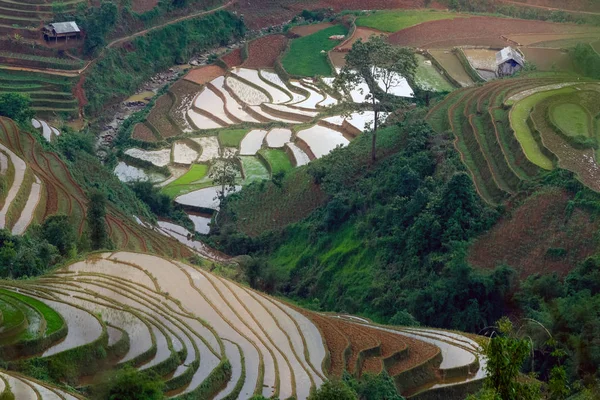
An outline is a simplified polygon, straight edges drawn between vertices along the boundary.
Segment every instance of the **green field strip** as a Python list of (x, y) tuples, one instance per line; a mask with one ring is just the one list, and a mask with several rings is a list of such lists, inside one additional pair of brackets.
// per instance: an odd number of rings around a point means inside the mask
[(471, 123), (476, 135), (479, 137), (479, 142), (487, 160), (497, 181), (503, 185), (502, 189), (513, 194), (516, 192), (521, 182), (519, 178), (510, 167), (499, 144), (488, 113), (481, 116), (471, 115)]
[(244, 178), (244, 183), (250, 183), (256, 181), (267, 180), (271, 178), (269, 171), (261, 161), (258, 157), (252, 156), (240, 156), (239, 158), (241, 161)]
[(548, 111), (551, 120), (561, 131), (570, 136), (579, 136), (592, 137), (591, 127), (592, 129), (592, 117), (588, 111), (580, 105), (575, 103), (562, 103), (551, 107)]
[(0, 9), (0, 23), (10, 23), (10, 21), (14, 21), (31, 23), (38, 24), (42, 21), (38, 18), (19, 16), (12, 16), (4, 14), (3, 15)]
[(468, 117), (475, 136), (482, 152), (487, 161), (494, 178), (498, 185), (501, 189), (512, 194), (516, 191), (520, 183), (520, 179), (514, 173), (504, 157), (490, 120), (489, 119), (489, 114), (480, 112), (480, 108), (485, 101), (481, 99), (489, 98), (489, 94), (495, 87), (497, 83), (483, 86), (470, 101), (469, 106), (464, 108), (466, 112), (465, 117)]
[(261, 149), (258, 153), (266, 162), (272, 175), (281, 172), (286, 172), (292, 170), (293, 166), (286, 152), (282, 150), (270, 149)]
[[(464, 115), (464, 110), (465, 102), (472, 96), (474, 90), (470, 90), (461, 100), (448, 109), (448, 114), (450, 123), (456, 139), (454, 143), (461, 156), (461, 160), (465, 163), (473, 178), (477, 190), (484, 199), (491, 204), (495, 204), (504, 197), (505, 193), (495, 183), (492, 173), (480, 149), (468, 120)], [(468, 139), (462, 135), (466, 132)]]
[(559, 90), (542, 92), (534, 94), (523, 99), (514, 104), (511, 109), (509, 115), (510, 122), (517, 138), (520, 143), (527, 158), (540, 167), (547, 170), (553, 169), (553, 162), (540, 148), (531, 131), (527, 123), (529, 115), (537, 103), (549, 97), (559, 94), (571, 93), (575, 90), (572, 88), (564, 88)]
[(212, 185), (212, 180), (208, 179), (209, 166), (205, 164), (192, 164), (189, 170), (183, 175), (174, 181), (170, 183), (161, 189), (161, 192), (173, 198), (186, 193), (203, 188), (207, 187)]
[(8, 339), (0, 340), (1, 345), (10, 345), (17, 342), (26, 341), (38, 338), (44, 334), (45, 328), (45, 323), (42, 315), (30, 306), (11, 297), (0, 294), (0, 299), (6, 302), (10, 303), (22, 312), (27, 323), (25, 325), (23, 330), (19, 334), (12, 336)]
[(434, 10), (398, 10), (384, 11), (377, 11), (365, 16), (359, 16), (355, 22), (358, 27), (366, 27), (386, 32), (395, 32), (423, 23), (436, 20), (462, 18), (463, 16), (457, 13)]
[(425, 120), (428, 122), (435, 132), (442, 133), (451, 129), (448, 116), (448, 110), (465, 96), (467, 95), (468, 91), (463, 88), (454, 91), (443, 100), (434, 106), (428, 113)]
[(31, 168), (27, 167), (23, 180), (16, 196), (10, 205), (7, 211), (6, 215), (6, 219), (5, 228), (11, 229), (15, 223), (19, 218), (28, 199), (32, 188), (32, 186), (35, 181), (35, 176)]
[(217, 136), (221, 147), (226, 147), (239, 148), (240, 144), (242, 140), (251, 129), (247, 129), (241, 128), (243, 129), (226, 129), (219, 131), (218, 136)]
[(429, 90), (441, 92), (447, 91), (451, 93), (455, 88), (438, 70), (432, 63), (426, 65), (427, 58), (420, 54), (416, 54), (418, 65), (415, 76), (415, 80), (418, 86), (425, 90)]
[(333, 73), (332, 68), (328, 60), (327, 52), (332, 49), (342, 41), (328, 39), (334, 35), (346, 35), (348, 32), (347, 28), (341, 25), (336, 25), (306, 36), (292, 40), (287, 51), (282, 58), (282, 64), (285, 69), (290, 75), (311, 77), (319, 75), (322, 76), (332, 76)]
[(14, 302), (0, 296), (0, 310), (3, 316), (3, 321), (1, 326), (2, 330), (0, 332), (0, 345), (4, 345), (6, 340), (10, 341), (15, 336), (20, 334), (26, 327), (27, 321), (23, 312)]
[(13, 297), (22, 302), (27, 304), (38, 311), (44, 318), (46, 325), (45, 335), (49, 335), (57, 331), (64, 326), (64, 322), (60, 314), (44, 303), (34, 298), (15, 292), (0, 289), (0, 294)]

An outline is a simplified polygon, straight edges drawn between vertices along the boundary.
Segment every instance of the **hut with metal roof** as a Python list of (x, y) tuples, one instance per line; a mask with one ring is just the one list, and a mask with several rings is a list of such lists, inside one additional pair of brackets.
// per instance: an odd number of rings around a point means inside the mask
[(505, 47), (500, 51), (496, 53), (497, 74), (501, 77), (504, 76), (512, 75), (520, 70), (525, 66), (525, 62), (521, 54), (517, 51), (511, 47)]
[(70, 38), (79, 38), (81, 32), (75, 21), (70, 21), (68, 22), (61, 22), (51, 23), (43, 27), (42, 31), (44, 35), (44, 39), (47, 40), (55, 39), (56, 42), (60, 39), (65, 39), (66, 42)]

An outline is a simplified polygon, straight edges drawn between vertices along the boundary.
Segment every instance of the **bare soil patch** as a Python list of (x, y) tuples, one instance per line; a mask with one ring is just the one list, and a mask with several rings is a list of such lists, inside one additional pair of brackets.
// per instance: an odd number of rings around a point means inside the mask
[(219, 66), (215, 65), (209, 65), (198, 68), (192, 70), (185, 75), (184, 79), (188, 80), (195, 83), (202, 85), (213, 80), (218, 77), (224, 75), (225, 71)]
[(550, 71), (554, 70), (559, 71), (573, 71), (575, 67), (572, 57), (568, 52), (557, 49), (541, 48), (521, 48), (521, 50), (525, 56), (526, 61), (533, 63), (539, 71)]
[(559, 9), (567, 11), (573, 11), (596, 12), (600, 13), (600, 3), (589, 0), (567, 0), (569, 1), (561, 0), (511, 0), (509, 3), (519, 4), (549, 8)]
[(166, 138), (179, 135), (180, 133), (179, 129), (169, 120), (168, 116), (173, 104), (173, 98), (168, 92), (159, 97), (147, 118), (147, 122), (153, 126), (157, 130), (161, 137)]
[(296, 26), (291, 29), (290, 32), (296, 35), (301, 37), (310, 35), (319, 31), (328, 28), (334, 25), (328, 22), (322, 23)]
[(566, 42), (570, 40), (580, 42), (592, 41), (593, 35), (587, 32), (583, 33), (565, 34), (535, 34), (513, 35), (508, 36), (508, 39), (516, 42), (523, 46), (542, 45), (545, 47), (549, 47), (547, 44)]
[(157, 139), (149, 127), (143, 123), (137, 123), (134, 127), (132, 134), (132, 138), (138, 140), (146, 142), (156, 142)]
[(239, 66), (243, 63), (241, 52), (241, 49), (238, 49), (234, 50), (222, 57), (222, 59), (230, 69), (234, 67)]
[(269, 68), (273, 67), (277, 58), (285, 49), (288, 39), (283, 35), (267, 35), (269, 36), (264, 36), (253, 41), (248, 44), (248, 59), (244, 62), (243, 66), (247, 68)]
[(132, 3), (132, 7), (133, 11), (137, 13), (141, 13), (152, 10), (158, 3), (158, 0), (133, 0)]
[(329, 52), (329, 56), (333, 64), (336, 68), (342, 68), (344, 67), (346, 62), (345, 59), (346, 53), (344, 52), (339, 52), (333, 50)]
[[(600, 225), (599, 221), (593, 221), (588, 213), (576, 208), (570, 216), (566, 210), (571, 195), (560, 189), (551, 189), (528, 199), (508, 216), (502, 220), (490, 231), (479, 238), (470, 249), (469, 260), (474, 266), (486, 269), (492, 269), (501, 264), (505, 264), (515, 268), (522, 278), (537, 273), (556, 273), (562, 276), (566, 275), (575, 265), (594, 253), (598, 246), (594, 236)], [(537, 235), (533, 232), (543, 232)]]
[(363, 27), (357, 27), (357, 28), (351, 38), (347, 41), (343, 42), (340, 46), (336, 47), (336, 51), (349, 51), (352, 47), (352, 45), (360, 39), (364, 41), (368, 41), (371, 36), (388, 35), (381, 31), (375, 29)]
[(420, 24), (400, 31), (390, 35), (389, 41), (396, 45), (427, 48), (444, 47), (450, 45), (484, 45), (492, 47), (502, 46), (506, 41), (500, 37), (521, 34), (552, 34), (583, 33), (597, 30), (589, 27), (571, 24), (561, 24), (538, 21), (477, 16), (477, 17), (451, 19), (432, 21)]
[[(314, 9), (331, 8), (336, 12), (344, 10), (387, 9), (412, 9), (424, 7), (424, 0), (305, 0), (301, 1), (297, 0), (258, 0), (248, 1), (246, 0), (237, 2), (232, 9), (244, 15), (246, 25), (251, 29), (259, 29), (284, 23), (300, 13), (304, 9), (312, 10)], [(426, 7), (429, 8), (445, 9), (445, 7), (434, 1)]]

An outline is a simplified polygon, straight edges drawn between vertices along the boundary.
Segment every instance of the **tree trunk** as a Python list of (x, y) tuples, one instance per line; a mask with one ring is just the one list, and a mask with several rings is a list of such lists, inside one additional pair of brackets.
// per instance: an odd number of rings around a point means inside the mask
[(373, 97), (374, 121), (374, 126), (372, 134), (372, 141), (371, 158), (371, 162), (374, 164), (376, 161), (376, 137), (378, 126), (378, 117), (379, 113), (377, 105), (374, 98)]

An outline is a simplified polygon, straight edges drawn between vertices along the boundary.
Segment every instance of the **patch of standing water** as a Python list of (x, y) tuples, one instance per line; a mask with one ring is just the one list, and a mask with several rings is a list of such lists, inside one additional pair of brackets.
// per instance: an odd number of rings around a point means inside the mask
[(147, 161), (157, 166), (161, 167), (166, 166), (170, 163), (170, 159), (171, 149), (165, 149), (150, 151), (148, 151), (136, 148), (132, 148), (125, 151), (125, 155), (126, 154), (132, 157)]
[(345, 146), (350, 142), (341, 133), (326, 127), (316, 125), (312, 127), (298, 132), (297, 137), (305, 141), (317, 159), (320, 158), (330, 153), (334, 149), (339, 146)]
[(212, 219), (210, 216), (202, 215), (188, 214), (188, 216), (193, 223), (195, 231), (201, 234), (209, 234), (210, 230), (210, 224)]
[(114, 170), (115, 175), (123, 182), (128, 183), (138, 181), (149, 181), (153, 183), (164, 181), (166, 177), (160, 174), (156, 173), (148, 173), (142, 169), (137, 167), (128, 165), (124, 162), (120, 161), (117, 165)]

